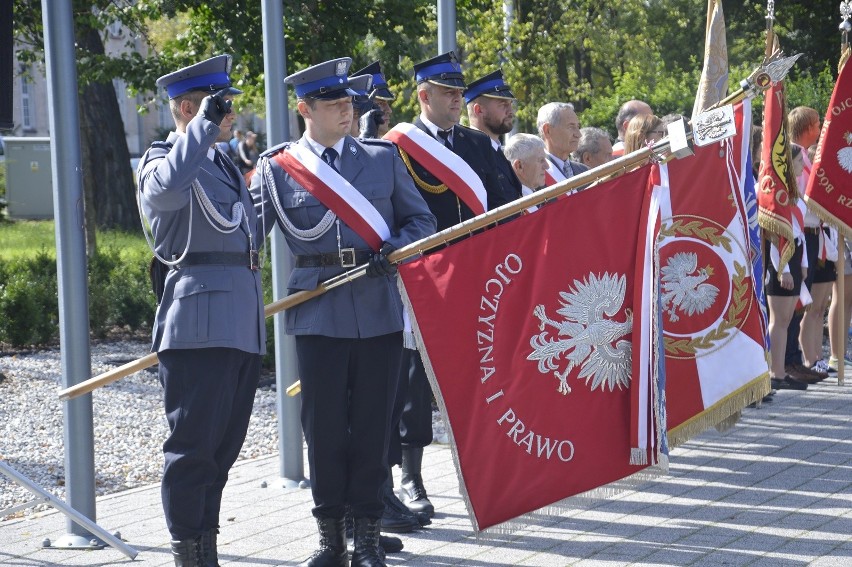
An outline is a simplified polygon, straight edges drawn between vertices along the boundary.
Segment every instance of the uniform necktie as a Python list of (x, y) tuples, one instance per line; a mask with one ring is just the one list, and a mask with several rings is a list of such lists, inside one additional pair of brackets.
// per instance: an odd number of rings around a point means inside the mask
[(563, 173), (566, 178), (571, 178), (574, 174), (573, 169), (569, 161), (567, 159), (564, 163), (563, 168)]
[(339, 171), (335, 164), (338, 155), (337, 151), (333, 148), (327, 148), (323, 151), (322, 156), (323, 160), (336, 171), (340, 172)]
[(437, 135), (442, 139), (445, 146), (451, 150), (453, 149), (449, 136), (452, 134), (452, 128), (446, 130), (438, 130)]
[(220, 151), (215, 151), (214, 156), (214, 163), (227, 175), (229, 175), (229, 170), (224, 162), (223, 156)]

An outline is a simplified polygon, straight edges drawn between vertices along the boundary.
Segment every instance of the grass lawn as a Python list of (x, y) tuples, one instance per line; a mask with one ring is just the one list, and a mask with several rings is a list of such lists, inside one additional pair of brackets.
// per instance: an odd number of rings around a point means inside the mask
[[(30, 257), (34, 256), (43, 250), (52, 256), (55, 256), (55, 224), (53, 220), (37, 221), (21, 221), (6, 221), (0, 222), (0, 258), (7, 260), (22, 257)], [(149, 250), (140, 229), (139, 233), (131, 233), (120, 231), (98, 231), (97, 236), (97, 248), (102, 251), (111, 248), (136, 252)]]

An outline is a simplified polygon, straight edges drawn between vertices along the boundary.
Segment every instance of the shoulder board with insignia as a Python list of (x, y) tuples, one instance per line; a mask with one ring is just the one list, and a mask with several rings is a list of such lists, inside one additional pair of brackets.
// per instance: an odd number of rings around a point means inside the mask
[(360, 137), (356, 139), (361, 143), (375, 145), (390, 146), (394, 146), (393, 142), (379, 138), (362, 138)]
[(277, 153), (278, 153), (288, 147), (293, 143), (288, 141), (277, 145), (272, 147), (261, 153), (259, 157), (268, 157)]
[(154, 148), (169, 150), (173, 147), (173, 143), (166, 141), (155, 141), (151, 143), (151, 147)]
[[(152, 150), (159, 150), (167, 153), (173, 148), (173, 143), (166, 141), (154, 141), (141, 157), (137, 167), (137, 171), (144, 167), (150, 160)], [(159, 152), (155, 152), (156, 155)]]

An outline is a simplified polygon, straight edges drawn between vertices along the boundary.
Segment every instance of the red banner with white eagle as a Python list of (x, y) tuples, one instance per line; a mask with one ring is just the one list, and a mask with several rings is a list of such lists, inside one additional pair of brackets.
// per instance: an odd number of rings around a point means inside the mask
[(768, 393), (768, 369), (764, 344), (764, 331), (754, 287), (753, 274), (749, 243), (746, 187), (752, 174), (749, 152), (751, 115), (750, 102), (746, 101), (735, 106), (734, 115), (737, 132), (735, 136), (705, 147), (696, 147), (694, 156), (660, 165), (656, 175), (663, 190), (660, 194), (657, 230), (659, 296), (665, 356), (665, 392), (669, 441), (673, 446), (718, 423)]
[(840, 72), (829, 104), (807, 186), (805, 197), (809, 207), (813, 210), (824, 220), (838, 227), (847, 238), (852, 238), (852, 65), (845, 64)]
[[(639, 383), (637, 368), (650, 363), (638, 345), (644, 332), (647, 345), (650, 321), (637, 294), (637, 250), (642, 250), (649, 194), (647, 166), (588, 191), (550, 203), (528, 214), (401, 266), (402, 293), (410, 309), (423, 360), (448, 426), (461, 487), (475, 531), (502, 524), (532, 511), (555, 506), (565, 498), (587, 492), (635, 474), (648, 465), (631, 464), (631, 390), (653, 386)], [(647, 412), (646, 430), (655, 430), (654, 412)], [(657, 462), (653, 454), (632, 461)]]

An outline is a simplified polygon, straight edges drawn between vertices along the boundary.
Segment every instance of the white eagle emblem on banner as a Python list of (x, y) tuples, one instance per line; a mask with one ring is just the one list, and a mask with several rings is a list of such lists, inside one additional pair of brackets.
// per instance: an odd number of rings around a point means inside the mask
[(688, 316), (702, 313), (712, 306), (719, 293), (719, 288), (705, 281), (713, 275), (713, 268), (709, 265), (698, 269), (698, 255), (693, 252), (678, 252), (668, 259), (667, 264), (661, 268), (661, 276), (662, 292), (661, 296), (662, 308), (668, 315), (671, 322), (677, 322), (680, 318), (676, 311), (679, 309)]
[[(561, 321), (554, 321), (547, 316), (544, 305), (536, 305), (532, 314), (540, 320), (539, 330), (543, 331), (529, 339), (533, 350), (526, 359), (538, 361), (538, 370), (543, 374), (552, 373), (559, 381), (558, 392), (566, 396), (571, 390), (566, 379), (575, 367), (582, 367), (577, 378), (585, 378), (586, 384), (591, 386), (591, 390), (628, 387), (631, 373), (631, 342), (627, 340), (618, 340), (632, 332), (632, 309), (625, 309), (625, 320), (620, 322), (612, 318), (622, 310), (626, 287), (625, 275), (610, 274), (605, 272), (601, 277), (591, 273), (583, 282), (574, 279), (574, 287), (567, 292), (559, 292), (561, 307), (555, 312), (565, 318)], [(555, 335), (550, 336), (547, 326), (556, 330)], [(564, 370), (560, 371), (560, 365), (567, 363)]]

